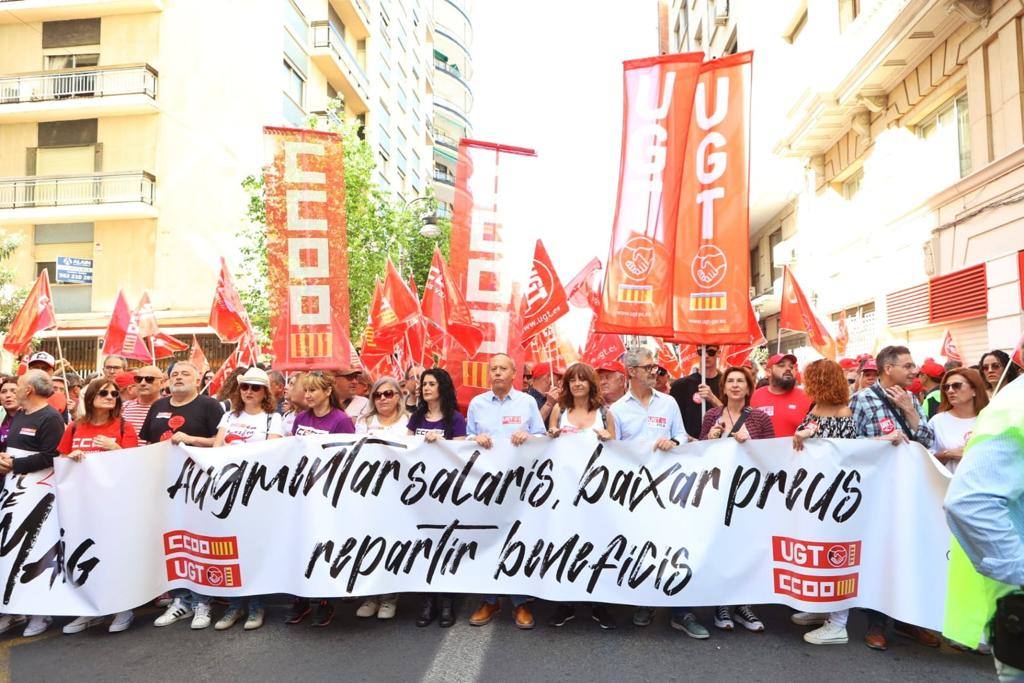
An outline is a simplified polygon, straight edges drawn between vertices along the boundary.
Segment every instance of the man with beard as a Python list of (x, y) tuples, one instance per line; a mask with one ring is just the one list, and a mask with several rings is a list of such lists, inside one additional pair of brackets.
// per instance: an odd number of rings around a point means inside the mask
[(761, 410), (771, 417), (776, 437), (791, 437), (807, 414), (811, 404), (810, 400), (802, 390), (796, 387), (796, 374), (797, 358), (791, 354), (777, 354), (768, 359), (769, 384), (755, 391), (750, 402), (750, 406)]

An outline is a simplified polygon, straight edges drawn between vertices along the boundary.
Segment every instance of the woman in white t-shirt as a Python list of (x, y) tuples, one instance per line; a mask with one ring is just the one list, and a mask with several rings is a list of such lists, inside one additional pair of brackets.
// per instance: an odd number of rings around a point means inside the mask
[[(382, 377), (373, 383), (369, 397), (369, 403), (363, 412), (355, 421), (356, 434), (369, 434), (382, 437), (400, 437), (404, 440), (407, 435), (408, 414), (405, 409), (403, 396), (399, 382), (393, 377)], [(379, 619), (392, 619), (396, 615), (398, 594), (389, 594), (378, 596), (370, 596), (357, 608), (356, 617), (369, 618), (375, 616)]]
[[(214, 447), (282, 438), (282, 416), (275, 412), (269, 389), (269, 379), (266, 372), (254, 366), (241, 375), (229, 397), (231, 410), (225, 413), (220, 421), (214, 443)], [(225, 630), (230, 628), (245, 615), (242, 597), (231, 597), (224, 615), (214, 625), (215, 630)], [(248, 610), (244, 625), (244, 630), (253, 630), (262, 626), (264, 619), (264, 610), (260, 596), (249, 596), (248, 601)]]
[(947, 372), (941, 382), (941, 401), (937, 413), (928, 421), (934, 433), (933, 454), (953, 473), (963, 454), (964, 447), (972, 434), (978, 414), (988, 404), (989, 400), (984, 381), (978, 371), (968, 368), (956, 368)]

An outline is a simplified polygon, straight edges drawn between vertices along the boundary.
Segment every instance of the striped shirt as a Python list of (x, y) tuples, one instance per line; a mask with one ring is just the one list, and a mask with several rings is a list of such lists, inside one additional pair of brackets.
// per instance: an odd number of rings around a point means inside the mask
[[(143, 404), (136, 400), (129, 400), (123, 404), (122, 411), (122, 417), (135, 428), (136, 432), (141, 434), (141, 429), (152, 404)], [(139, 441), (140, 445), (147, 443), (140, 436)]]

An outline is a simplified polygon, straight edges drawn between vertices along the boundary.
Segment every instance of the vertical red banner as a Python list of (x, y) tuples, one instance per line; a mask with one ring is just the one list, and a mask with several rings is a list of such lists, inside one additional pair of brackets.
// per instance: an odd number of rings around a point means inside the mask
[(473, 397), (489, 388), (487, 365), (491, 355), (500, 352), (522, 359), (520, 307), (518, 297), (506, 272), (505, 259), (507, 249), (502, 233), (514, 227), (507, 224), (511, 208), (530, 199), (515, 191), (528, 171), (523, 161), (537, 156), (533, 150), (463, 138), (460, 142), (456, 174), (455, 204), (453, 213), (449, 265), (450, 273), (463, 293), (473, 319), (483, 330), (483, 342), (472, 357), (456, 344), (448, 344), (444, 365), (451, 375), (457, 391), (459, 405), (465, 407)]
[(689, 171), (684, 164), (694, 91), (703, 54), (692, 52), (624, 62), (623, 130), (617, 203), (600, 309), (595, 327), (597, 333), (620, 333), (671, 336), (673, 328), (672, 311), (672, 290), (677, 220), (683, 176)]
[(673, 276), (673, 337), (676, 341), (703, 344), (745, 343), (748, 339), (749, 259), (749, 131), (752, 53), (746, 52), (703, 63), (693, 96), (692, 119), (689, 125), (675, 242), (676, 266)]
[(274, 160), (264, 173), (267, 233), (268, 280), (272, 317), (274, 366), (282, 370), (333, 369), (350, 365), (348, 276), (343, 146), (339, 135), (319, 131), (264, 127), (265, 137), (274, 144)]

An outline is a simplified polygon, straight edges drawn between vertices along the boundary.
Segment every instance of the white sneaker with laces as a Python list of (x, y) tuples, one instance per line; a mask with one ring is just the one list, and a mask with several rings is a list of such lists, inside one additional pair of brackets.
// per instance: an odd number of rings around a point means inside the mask
[(242, 617), (242, 610), (238, 607), (229, 607), (222, 617), (218, 620), (214, 626), (215, 630), (219, 631), (228, 629), (235, 625)]
[(763, 623), (757, 616), (749, 605), (743, 605), (736, 608), (734, 616), (735, 621), (748, 630), (756, 632), (763, 632), (765, 627)]
[(250, 608), (247, 618), (243, 626), (244, 630), (254, 630), (260, 628), (264, 622), (264, 608), (260, 607), (261, 608)]
[(113, 633), (123, 632), (128, 629), (133, 622), (134, 618), (134, 612), (131, 610), (127, 610), (116, 614), (108, 629), (108, 632)]
[(829, 645), (844, 644), (848, 643), (848, 635), (845, 627), (826, 621), (821, 627), (804, 634), (803, 639), (808, 643), (816, 645)]
[(0, 634), (6, 633), (12, 629), (25, 623), (27, 618), (23, 615), (4, 614), (0, 616)]
[(365, 600), (356, 611), (356, 616), (360, 618), (370, 618), (376, 615), (379, 605), (378, 599), (376, 597), (372, 597)]
[(715, 611), (714, 624), (718, 629), (732, 631), (735, 625), (730, 614), (730, 608), (727, 606), (718, 606)]
[(63, 634), (73, 634), (81, 632), (93, 626), (99, 625), (107, 618), (104, 616), (93, 616), (91, 617), (78, 617), (64, 626), (62, 630)]
[(187, 618), (192, 617), (194, 611), (185, 604), (183, 600), (179, 598), (175, 598), (167, 608), (163, 614), (154, 621), (154, 626), (159, 627), (164, 627), (170, 625)]
[(31, 617), (23, 633), (23, 637), (31, 637), (39, 635), (46, 631), (52, 623), (52, 617), (37, 615)]
[(194, 607), (194, 615), (191, 622), (191, 629), (196, 630), (201, 630), (207, 628), (211, 625), (211, 608), (209, 603), (197, 603)]
[(791, 615), (791, 623), (802, 626), (819, 626), (824, 624), (827, 619), (827, 614), (823, 613), (805, 612), (800, 611)]
[(378, 619), (385, 620), (392, 619), (396, 616), (398, 596), (385, 598), (381, 602), (377, 614)]

